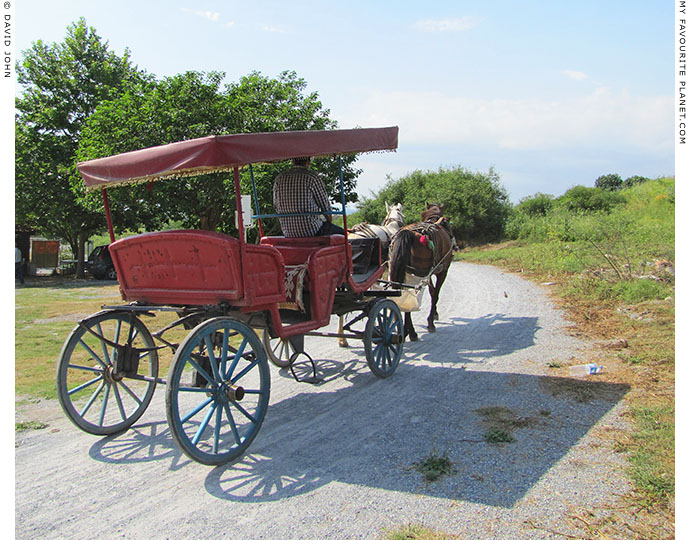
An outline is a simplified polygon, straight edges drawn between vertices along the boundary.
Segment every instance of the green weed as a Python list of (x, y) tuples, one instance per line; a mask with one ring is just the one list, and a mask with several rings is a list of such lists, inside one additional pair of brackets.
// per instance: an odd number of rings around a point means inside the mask
[(502, 429), (498, 428), (493, 428), (485, 433), (485, 438), (486, 442), (494, 444), (501, 443), (511, 443), (515, 441), (514, 437), (508, 432)]
[(434, 451), (433, 450), (430, 455), (420, 461), (413, 463), (412, 468), (423, 474), (426, 481), (431, 482), (438, 480), (441, 476), (448, 475), (453, 475), (456, 471), (451, 460), (448, 457), (445, 451), (441, 456)]
[(22, 422), (17, 422), (15, 425), (15, 432), (23, 432), (29, 430), (36, 430), (45, 429), (49, 425), (43, 422), (35, 421), (24, 421)]

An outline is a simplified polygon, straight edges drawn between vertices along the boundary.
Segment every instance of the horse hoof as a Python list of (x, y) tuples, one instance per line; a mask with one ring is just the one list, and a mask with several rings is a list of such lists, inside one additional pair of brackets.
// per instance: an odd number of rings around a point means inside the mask
[(346, 342), (339, 342), (339, 346), (342, 348), (349, 348), (349, 344)]
[(415, 333), (415, 335), (412, 335), (408, 336), (410, 341), (414, 342), (418, 341), (418, 337)]
[(435, 326), (429, 326), (428, 328), (428, 332), (430, 333), (434, 333), (436, 330)]

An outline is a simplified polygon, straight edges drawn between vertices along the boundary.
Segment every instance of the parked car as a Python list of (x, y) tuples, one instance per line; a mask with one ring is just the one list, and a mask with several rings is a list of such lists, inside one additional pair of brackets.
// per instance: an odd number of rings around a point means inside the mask
[(102, 245), (94, 248), (89, 257), (86, 263), (86, 271), (97, 279), (103, 279), (116, 280), (117, 276), (110, 253), (109, 252), (108, 245)]

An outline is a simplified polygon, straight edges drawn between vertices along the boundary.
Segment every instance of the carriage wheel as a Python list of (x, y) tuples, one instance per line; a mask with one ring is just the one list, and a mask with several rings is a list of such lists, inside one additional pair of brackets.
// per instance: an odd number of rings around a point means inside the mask
[(291, 356), (296, 352), (289, 339), (271, 338), (269, 332), (265, 329), (263, 332), (263, 344), (269, 359), (272, 363), (278, 367), (283, 368), (289, 366)]
[(386, 378), (393, 374), (399, 363), (402, 353), (404, 338), (404, 328), (402, 315), (397, 305), (389, 299), (383, 299), (376, 302), (370, 310), (366, 326), (364, 339), (365, 355), (370, 369), (377, 377)]
[(119, 312), (107, 312), (94, 315), (82, 321), (72, 332), (63, 346), (57, 365), (57, 393), (62, 408), (73, 423), (86, 432), (97, 435), (110, 435), (126, 430), (140, 418), (150, 402), (155, 389), (158, 372), (158, 357), (153, 338), (143, 323), (135, 315)]
[(194, 460), (207, 465), (220, 465), (241, 456), (257, 434), (262, 423), (268, 406), (270, 389), (270, 376), (265, 352), (259, 339), (253, 330), (242, 322), (226, 317), (217, 317), (201, 323), (181, 343), (171, 364), (166, 391), (166, 409), (168, 421), (173, 437), (186, 455)]

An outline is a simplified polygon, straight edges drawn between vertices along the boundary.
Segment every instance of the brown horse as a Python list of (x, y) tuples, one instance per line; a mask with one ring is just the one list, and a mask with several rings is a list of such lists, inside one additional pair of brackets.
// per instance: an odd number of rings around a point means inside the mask
[[(431, 302), (431, 306), (427, 321), (428, 332), (435, 332), (434, 320), (438, 320), (437, 304), (440, 290), (452, 261), (452, 252), (455, 246), (447, 217), (443, 217), (444, 204), (426, 204), (426, 210), (422, 212), (421, 221), (404, 227), (398, 231), (391, 241), (389, 264), (389, 277), (392, 283), (403, 284), (407, 272), (428, 281)], [(418, 338), (412, 322), (409, 310), (405, 315), (405, 335), (415, 342)], [(431, 280), (435, 275), (435, 283)]]

